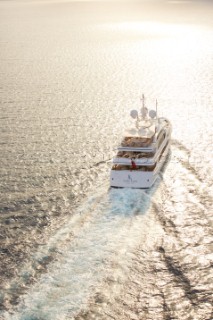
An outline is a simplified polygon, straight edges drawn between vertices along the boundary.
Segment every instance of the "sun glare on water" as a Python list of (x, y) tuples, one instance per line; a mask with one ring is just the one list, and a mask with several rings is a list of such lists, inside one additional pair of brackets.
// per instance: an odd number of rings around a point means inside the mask
[(153, 21), (143, 22), (137, 21), (139, 22), (130, 22), (114, 23), (102, 26), (109, 30), (114, 30), (121, 33), (136, 35), (139, 37), (143, 38), (143, 36), (149, 37), (164, 38), (171, 38), (177, 40), (177, 48), (179, 48), (180, 42), (179, 44), (180, 39), (185, 47), (190, 46), (190, 47), (194, 46), (197, 50), (197, 39), (202, 40), (202, 30), (198, 27), (181, 24), (162, 23)]
[[(105, 30), (111, 31), (121, 35), (120, 40), (127, 38), (132, 42), (138, 43), (139, 46), (143, 41), (143, 47), (145, 47), (144, 42), (146, 40), (153, 40), (148, 44), (151, 49), (150, 55), (155, 54), (157, 49), (158, 55), (163, 55), (164, 59), (168, 54), (170, 60), (177, 59), (178, 62), (182, 61), (183, 64), (190, 63), (192, 57), (198, 57), (202, 54), (203, 50), (208, 50), (206, 43), (206, 36), (204, 38), (204, 31), (202, 27), (197, 27), (193, 25), (176, 24), (151, 21), (142, 22), (138, 21), (139, 22), (130, 22), (114, 23), (102, 26)], [(173, 65), (173, 69), (179, 67), (179, 63)]]

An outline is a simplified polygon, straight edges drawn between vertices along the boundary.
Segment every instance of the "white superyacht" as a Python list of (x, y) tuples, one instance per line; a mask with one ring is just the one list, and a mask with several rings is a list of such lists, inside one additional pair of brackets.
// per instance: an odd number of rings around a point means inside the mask
[(125, 132), (125, 135), (120, 145), (117, 149), (117, 154), (113, 159), (113, 163), (110, 176), (110, 187), (116, 187), (143, 188), (150, 188), (154, 183), (160, 170), (165, 162), (170, 149), (171, 131), (172, 130), (170, 122), (165, 118), (157, 116), (157, 100), (156, 103), (156, 110), (151, 110), (149, 111), (145, 105), (145, 98), (143, 94), (142, 99), (142, 107), (140, 111), (132, 110), (130, 114), (133, 119), (135, 119), (135, 126)]

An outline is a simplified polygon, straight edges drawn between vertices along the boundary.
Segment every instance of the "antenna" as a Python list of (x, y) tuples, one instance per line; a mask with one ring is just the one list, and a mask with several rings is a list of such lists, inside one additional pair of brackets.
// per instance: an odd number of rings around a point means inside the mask
[(143, 93), (141, 99), (142, 103), (141, 114), (143, 119), (145, 119), (147, 115), (148, 111), (148, 110), (145, 106), (145, 97)]
[(146, 107), (145, 106), (145, 97), (143, 93), (141, 98), (142, 104), (142, 108)]

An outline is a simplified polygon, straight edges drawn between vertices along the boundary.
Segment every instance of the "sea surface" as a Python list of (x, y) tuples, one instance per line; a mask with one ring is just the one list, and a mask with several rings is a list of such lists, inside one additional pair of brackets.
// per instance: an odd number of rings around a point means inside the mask
[[(109, 320), (213, 320), (213, 206), (213, 159), (212, 155), (213, 137), (213, 1), (186, 1), (88, 2), (50, 0), (0, 1), (0, 320)], [(171, 153), (155, 184), (150, 190), (110, 189), (109, 184), (110, 162), (121, 139), (124, 129), (132, 123), (129, 115), (130, 109), (139, 109), (141, 105), (140, 97), (143, 92), (147, 98), (147, 106), (153, 108), (157, 98), (159, 115), (170, 119), (173, 127)]]

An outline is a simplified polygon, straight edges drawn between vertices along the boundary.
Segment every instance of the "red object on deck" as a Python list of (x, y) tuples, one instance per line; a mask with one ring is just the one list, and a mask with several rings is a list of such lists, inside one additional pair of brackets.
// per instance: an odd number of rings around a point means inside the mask
[(132, 169), (136, 169), (137, 167), (134, 161), (131, 159)]

